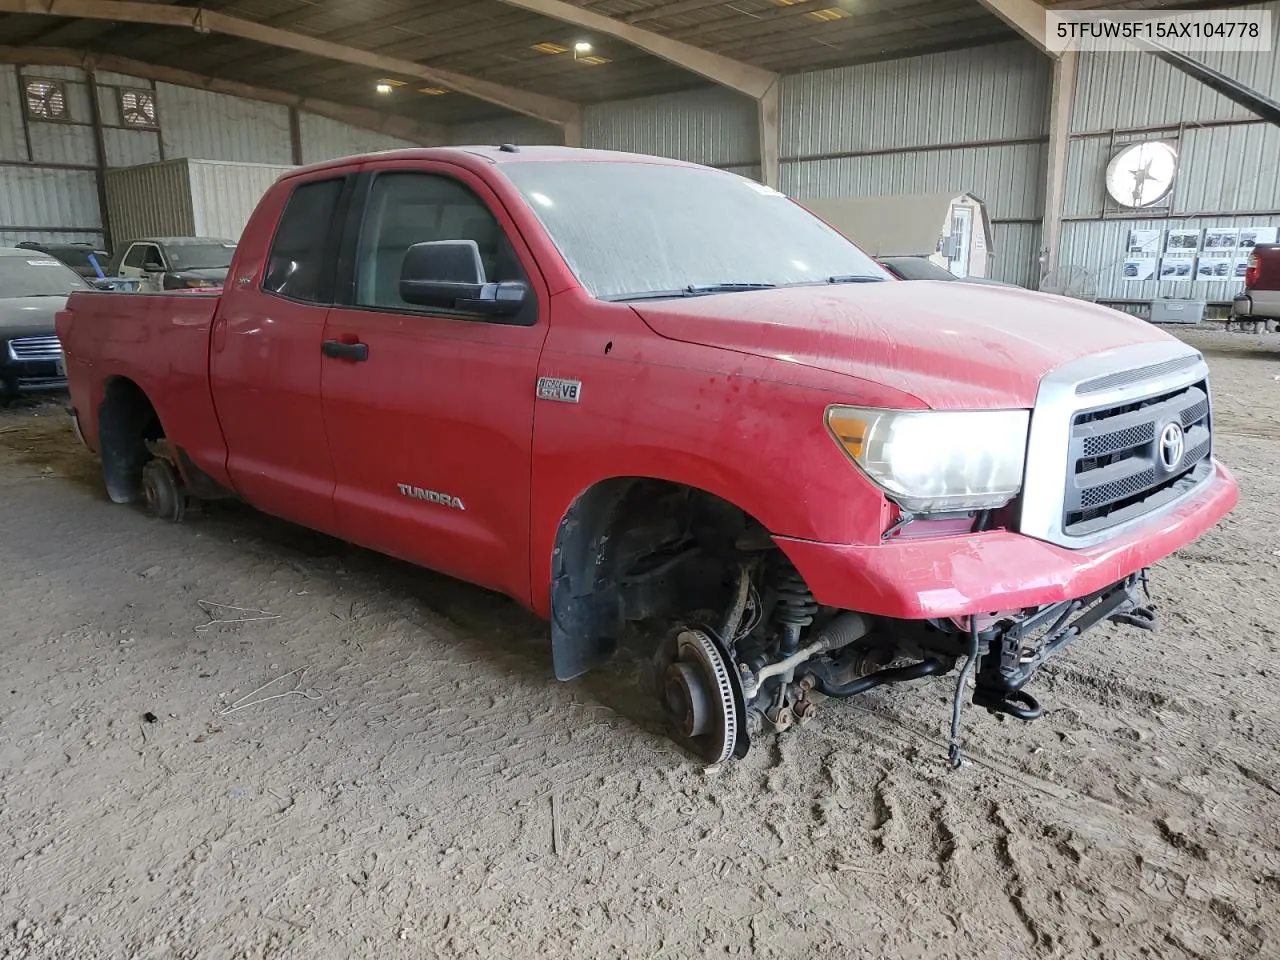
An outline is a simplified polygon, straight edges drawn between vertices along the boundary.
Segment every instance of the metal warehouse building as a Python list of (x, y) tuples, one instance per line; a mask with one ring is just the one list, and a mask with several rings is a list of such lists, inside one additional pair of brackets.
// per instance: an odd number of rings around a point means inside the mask
[(0, 0), (0, 960), (1268, 960), (1280, 950), (1280, 361), (1280, 4), (1196, 0)]
[[(0, 25), (0, 198), (0, 240), (104, 241), (102, 170), (176, 158), (261, 164), (307, 163), (356, 152), (422, 144), (561, 143), (655, 154), (703, 163), (764, 180), (796, 198), (966, 192), (985, 200), (994, 234), (991, 276), (1022, 285), (1131, 304), (1166, 297), (1226, 302), (1241, 287), (1236, 282), (1128, 282), (1122, 269), (1129, 230), (1275, 226), (1280, 203), (1272, 168), (1280, 133), (1249, 110), (1143, 52), (1047, 56), (998, 17), (1002, 4), (937, 0), (894, 11), (892, 4), (748, 2), (586, 4), (578, 17), (566, 3), (473, 3), (436, 12), (436, 4), (379, 4), (376, 17), (358, 17), (356, 5), (333, 4), (274, 10), (259, 36), (264, 10), (248, 4), (217, 5), (221, 20), (201, 32), (200, 13), (158, 3), (124, 13), (109, 3), (52, 4), (48, 17), (15, 0)], [(1168, 142), (1178, 151), (1177, 180), (1165, 200), (1146, 211), (1120, 208), (1105, 192), (1106, 164), (1124, 145), (1150, 140)], [(1274, 57), (1206, 53), (1204, 62), (1265, 95), (1280, 96), (1280, 70)], [(395, 72), (409, 53), (424, 63), (415, 76)], [(483, 79), (478, 88), (465, 78), (447, 84), (454, 71)]]

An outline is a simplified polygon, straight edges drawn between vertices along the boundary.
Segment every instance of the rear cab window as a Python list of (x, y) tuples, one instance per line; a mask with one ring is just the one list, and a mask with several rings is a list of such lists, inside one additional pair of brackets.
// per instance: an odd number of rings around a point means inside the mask
[(296, 301), (312, 303), (332, 303), (333, 267), (326, 264), (326, 256), (332, 245), (329, 238), (347, 177), (338, 177), (323, 180), (304, 182), (295, 187), (286, 204), (270, 249), (262, 286), (264, 292)]

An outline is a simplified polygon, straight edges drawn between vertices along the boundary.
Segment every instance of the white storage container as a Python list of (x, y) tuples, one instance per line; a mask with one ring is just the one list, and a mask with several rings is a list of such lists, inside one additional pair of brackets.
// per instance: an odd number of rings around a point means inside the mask
[(213, 161), (182, 158), (163, 162), (108, 170), (104, 178), (113, 250), (137, 238), (195, 236), (237, 240), (258, 201), (276, 179), (293, 167), (284, 165)]
[(1198, 323), (1203, 319), (1206, 303), (1202, 300), (1154, 300), (1151, 305), (1150, 322), (1157, 324), (1193, 324)]

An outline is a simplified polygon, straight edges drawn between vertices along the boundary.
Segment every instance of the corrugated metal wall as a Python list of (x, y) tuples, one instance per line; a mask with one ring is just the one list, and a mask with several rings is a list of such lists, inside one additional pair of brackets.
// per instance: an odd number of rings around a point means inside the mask
[[(87, 82), (82, 71), (65, 67), (19, 67), (0, 64), (0, 243), (8, 245), (25, 240), (102, 243), (102, 235), (94, 164), (96, 160), (92, 134)], [(20, 82), (24, 76), (67, 81), (68, 121), (62, 122), (26, 121)]]
[(160, 115), (164, 155), (168, 158), (182, 157), (247, 162), (289, 164), (292, 159), (288, 108), (279, 105), (247, 100), (207, 91), (161, 83), (157, 85), (157, 108)]
[(783, 164), (781, 190), (796, 197), (868, 196), (947, 192), (968, 192), (985, 201), (992, 220), (1039, 219), (1042, 212), (1046, 145), (1038, 144), (963, 148), (856, 156)]
[[(0, 65), (0, 239), (9, 244), (23, 239), (103, 242), (96, 174), (98, 159), (93, 133), (87, 74), (76, 67)], [(288, 108), (103, 71), (97, 74), (98, 106), (103, 126), (104, 165), (109, 168), (132, 167), (177, 158), (275, 165), (256, 176), (237, 174), (234, 188), (257, 197), (293, 157)], [(347, 155), (416, 145), (409, 142), (303, 112), (299, 118), (300, 148), (305, 163)], [(68, 122), (43, 122), (25, 117), (21, 81), (24, 76), (65, 81), (69, 116)], [(124, 127), (120, 113), (121, 89), (155, 90), (159, 129)], [(164, 233), (200, 231), (238, 237), (242, 205), (237, 198), (222, 220), (212, 215), (177, 232), (170, 226)], [(121, 239), (156, 230), (140, 227), (126, 217), (117, 230)], [(217, 179), (216, 167), (211, 167), (203, 176)], [(217, 184), (212, 190), (229, 189), (230, 184)]]
[(559, 145), (563, 143), (563, 134), (558, 126), (526, 117), (512, 117), (507, 119), (483, 121), (455, 125), (452, 129), (452, 143), (459, 145), (491, 145), (509, 143), (520, 145)]
[(302, 159), (304, 163), (312, 163), (362, 153), (421, 146), (421, 144), (366, 130), (362, 130), (341, 122), (317, 115), (302, 113), (299, 119)]
[(590, 105), (585, 109), (583, 137), (585, 147), (645, 153), (738, 170), (759, 166), (759, 149), (755, 103), (751, 99), (722, 88), (706, 88), (683, 93), (619, 102)]
[[(1195, 229), (1211, 227), (1280, 226), (1280, 131), (1198, 82), (1153, 57), (1135, 52), (1081, 55), (1072, 123), (1061, 271), (1075, 289), (1102, 300), (1143, 301), (1158, 297), (1192, 297), (1225, 303), (1243, 288), (1243, 281), (1209, 282), (1126, 281), (1123, 272), (1127, 237), (1130, 229)], [(1104, 177), (1108, 161), (1126, 144), (1154, 139), (1169, 140), (1179, 152), (1179, 167), (1168, 205), (1148, 211), (1124, 210), (1107, 199)], [(1195, 58), (1274, 98), (1280, 98), (1280, 56), (1237, 53), (1198, 53)], [(1275, 43), (1280, 46), (1280, 2), (1248, 8), (1271, 11)]]
[(1029, 286), (1038, 280), (1039, 222), (1042, 216), (1051, 71), (1047, 60), (1027, 44), (1017, 42), (786, 77), (782, 87), (782, 190), (797, 197), (859, 196), (948, 191), (972, 193), (986, 201), (994, 227), (992, 275)]
[(782, 86), (782, 154), (784, 160), (836, 153), (1047, 136), (1046, 106), (1051, 76), (1047, 61), (1026, 43), (1019, 42), (788, 76)]

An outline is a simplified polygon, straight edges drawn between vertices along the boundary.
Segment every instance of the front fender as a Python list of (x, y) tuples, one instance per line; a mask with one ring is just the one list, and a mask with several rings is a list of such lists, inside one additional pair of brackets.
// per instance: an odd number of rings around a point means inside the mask
[(725, 461), (666, 449), (612, 446), (591, 459), (597, 470), (580, 461), (579, 469), (566, 469), (567, 461), (535, 454), (531, 534), (532, 607), (537, 614), (549, 620), (557, 541), (565, 525), (587, 522), (600, 508), (594, 505), (584, 513), (582, 506), (598, 494), (607, 500), (609, 491), (625, 480), (656, 480), (686, 486), (715, 496), (739, 509), (762, 525), (771, 535), (828, 542), (876, 543), (889, 520), (887, 503), (838, 452), (824, 433), (818, 446), (825, 457), (827, 445), (835, 455), (825, 471), (801, 459), (775, 471), (755, 468), (762, 461), (729, 457)]

